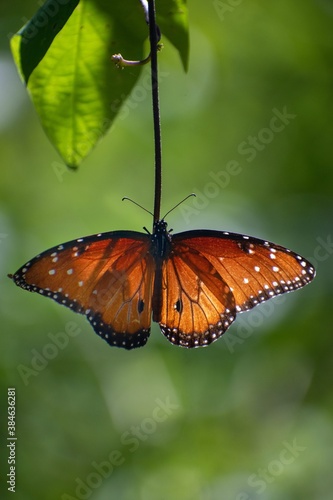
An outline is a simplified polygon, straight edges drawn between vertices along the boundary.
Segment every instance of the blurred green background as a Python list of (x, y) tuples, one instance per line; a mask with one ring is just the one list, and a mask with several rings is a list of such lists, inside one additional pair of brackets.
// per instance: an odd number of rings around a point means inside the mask
[[(148, 67), (114, 126), (77, 172), (67, 171), (44, 134), (11, 59), (7, 39), (39, 8), (36, 0), (16, 1), (0, 4), (1, 41), (0, 52), (0, 118), (1, 182), (0, 217), (1, 407), (6, 408), (7, 387), (17, 388), (17, 497), (21, 500), (88, 499), (97, 500), (215, 500), (219, 499), (324, 500), (333, 498), (332, 358), (333, 207), (332, 132), (333, 4), (331, 0), (207, 2), (189, 0), (191, 36), (190, 72), (184, 75), (178, 55), (166, 39), (159, 58), (160, 68), (164, 174), (162, 214), (194, 190), (199, 197), (168, 215), (168, 222), (175, 232), (188, 229), (209, 228), (247, 233), (285, 245), (307, 257), (317, 267), (317, 279), (305, 289), (271, 301), (240, 317), (225, 336), (206, 349), (186, 350), (170, 345), (155, 324), (146, 347), (129, 352), (111, 348), (96, 336), (84, 318), (46, 299), (19, 290), (6, 276), (42, 250), (77, 237), (117, 229), (141, 230), (152, 223), (149, 215), (121, 198), (127, 195), (151, 210), (153, 206), (153, 149), (150, 96), (146, 86)], [(273, 115), (285, 111), (288, 116), (279, 132), (269, 130)], [(8, 472), (8, 449), (1, 447), (1, 470)], [(238, 164), (237, 173), (229, 171), (232, 160)], [(4, 499), (10, 496), (3, 479)]]

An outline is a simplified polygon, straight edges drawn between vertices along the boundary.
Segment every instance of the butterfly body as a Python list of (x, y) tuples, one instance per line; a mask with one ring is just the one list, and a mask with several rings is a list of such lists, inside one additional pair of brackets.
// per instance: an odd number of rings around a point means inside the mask
[(163, 263), (166, 262), (169, 257), (172, 248), (170, 232), (167, 231), (167, 225), (163, 219), (154, 223), (149, 252), (154, 258), (155, 269), (154, 272), (154, 283), (152, 301), (153, 320), (158, 323), (160, 322), (162, 303), (161, 299), (162, 281), (162, 273)]
[(47, 296), (78, 313), (85, 315), (95, 331), (111, 345), (128, 349), (142, 346), (146, 343), (150, 333), (151, 318), (160, 325), (162, 332), (172, 344), (187, 347), (205, 346), (217, 340), (235, 320), (237, 313), (248, 310), (260, 303), (277, 295), (297, 289), (309, 283), (315, 277), (315, 270), (306, 259), (285, 248), (267, 241), (240, 234), (207, 230), (188, 231), (171, 235), (164, 220), (155, 222), (152, 235), (133, 231), (117, 231), (99, 234), (71, 241), (45, 251), (23, 266), (11, 277), (17, 285), (27, 290)]

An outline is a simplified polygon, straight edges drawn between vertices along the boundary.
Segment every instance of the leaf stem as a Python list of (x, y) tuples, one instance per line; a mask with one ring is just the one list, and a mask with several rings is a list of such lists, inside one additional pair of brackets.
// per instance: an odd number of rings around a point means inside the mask
[(162, 176), (161, 145), (161, 135), (160, 116), (159, 101), (158, 78), (158, 69), (157, 60), (158, 44), (160, 37), (158, 28), (156, 24), (155, 0), (148, 0), (149, 16), (149, 33), (150, 43), (151, 65), (152, 104), (153, 110), (154, 139), (155, 155), (155, 186), (154, 209), (154, 222), (157, 222), (160, 218), (161, 195), (162, 185)]

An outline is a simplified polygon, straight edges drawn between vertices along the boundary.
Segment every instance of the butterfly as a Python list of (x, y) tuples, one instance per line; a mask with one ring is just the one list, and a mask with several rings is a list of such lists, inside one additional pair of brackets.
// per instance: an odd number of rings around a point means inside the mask
[(315, 269), (306, 259), (286, 248), (254, 237), (224, 231), (204, 230), (193, 230), (172, 235), (167, 228), (167, 223), (163, 219), (154, 223), (152, 234), (132, 231), (113, 231), (80, 238), (57, 246), (45, 251), (28, 262), (13, 275), (7, 275), (21, 288), (48, 297), (78, 313), (85, 315), (96, 333), (111, 345), (128, 349), (144, 346), (150, 334), (151, 318), (158, 323), (162, 332), (172, 344), (188, 348), (205, 346), (217, 340), (233, 323), (238, 313), (246, 311), (275, 296), (298, 289), (312, 281), (315, 276)]

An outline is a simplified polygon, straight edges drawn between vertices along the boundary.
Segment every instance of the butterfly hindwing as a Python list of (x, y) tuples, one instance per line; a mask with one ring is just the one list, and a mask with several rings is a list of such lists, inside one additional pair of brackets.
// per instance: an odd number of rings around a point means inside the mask
[(58, 246), (44, 252), (33, 259), (15, 273), (13, 279), (17, 285), (23, 288), (49, 297), (77, 312), (86, 315), (94, 330), (110, 344), (130, 349), (144, 345), (149, 337), (151, 318), (151, 299), (154, 276), (154, 260), (148, 251), (150, 242), (148, 235), (130, 231), (116, 231), (78, 239)]
[(172, 245), (172, 250), (168, 259), (164, 262), (162, 282), (162, 305), (161, 316), (159, 320), (161, 330), (171, 343), (185, 347), (192, 347), (205, 346), (218, 339), (227, 329), (235, 318), (235, 304), (233, 295), (229, 287), (223, 279), (216, 271), (207, 258), (194, 247), (189, 247), (184, 241), (179, 241)]

